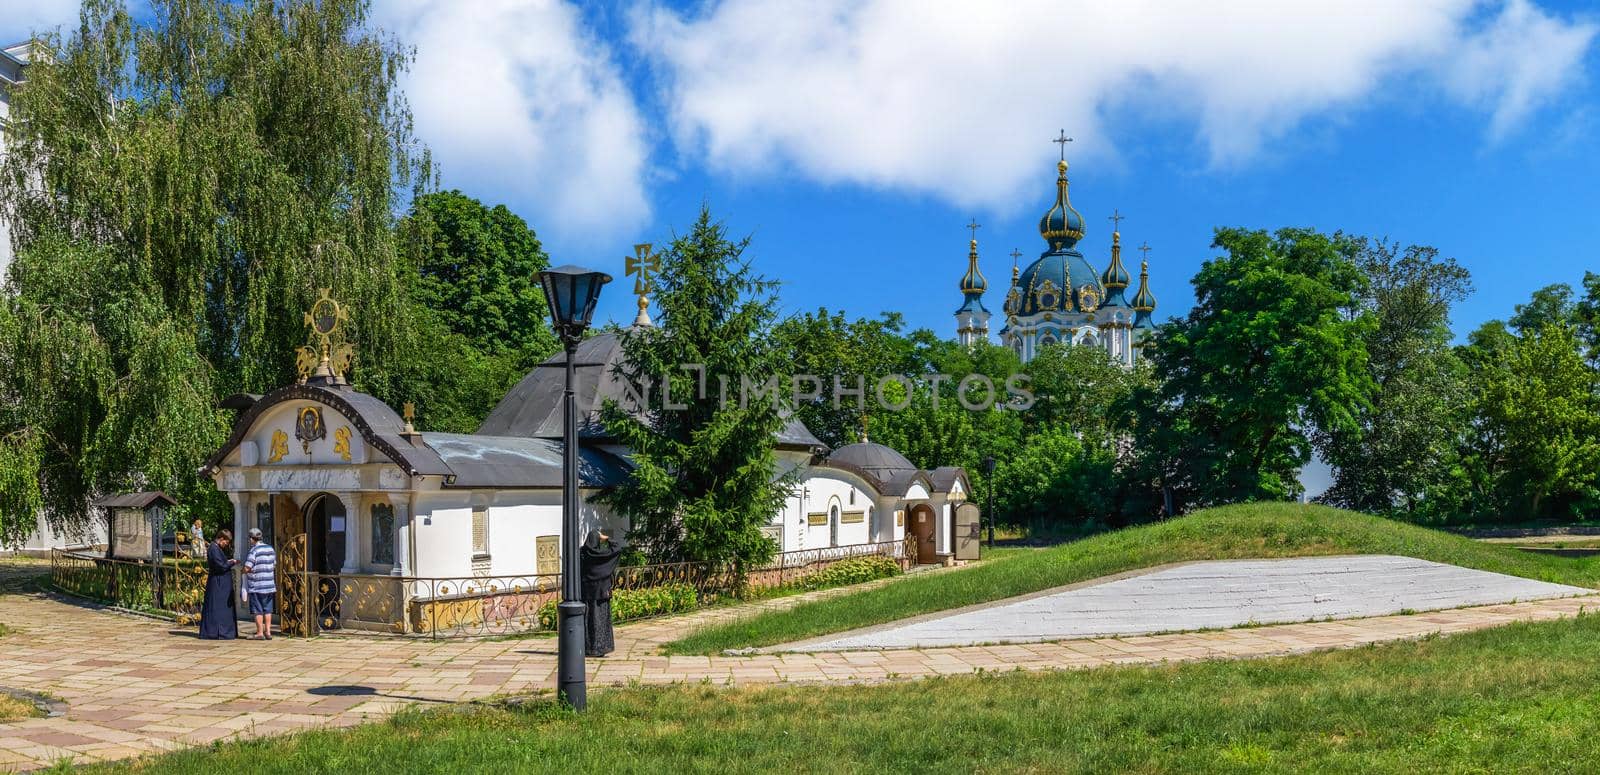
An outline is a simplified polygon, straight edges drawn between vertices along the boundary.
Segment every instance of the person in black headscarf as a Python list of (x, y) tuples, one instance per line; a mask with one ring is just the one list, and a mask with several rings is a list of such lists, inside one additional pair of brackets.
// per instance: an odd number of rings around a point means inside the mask
[(235, 594), (232, 568), (238, 561), (227, 556), (231, 548), (231, 531), (222, 530), (207, 548), (207, 577), (200, 620), (200, 638), (205, 639), (237, 639), (237, 631)]
[(580, 552), (582, 598), (587, 610), (586, 618), (585, 649), (588, 657), (603, 657), (615, 649), (611, 613), (612, 589), (616, 571), (624, 547), (618, 542), (613, 542), (607, 531), (597, 530), (591, 532)]

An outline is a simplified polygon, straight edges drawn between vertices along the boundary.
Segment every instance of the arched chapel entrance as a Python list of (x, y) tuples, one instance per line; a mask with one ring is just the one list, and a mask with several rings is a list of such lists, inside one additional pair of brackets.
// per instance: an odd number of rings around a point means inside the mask
[(339, 575), (345, 563), (348, 517), (343, 501), (335, 495), (321, 493), (308, 500), (304, 511), (307, 539), (306, 568), (313, 576), (315, 587), (316, 623), (319, 629), (338, 629), (341, 620)]
[(917, 538), (917, 554), (915, 559), (918, 564), (932, 564), (937, 562), (935, 540), (937, 520), (931, 507), (925, 504), (918, 504), (911, 509), (908, 531)]

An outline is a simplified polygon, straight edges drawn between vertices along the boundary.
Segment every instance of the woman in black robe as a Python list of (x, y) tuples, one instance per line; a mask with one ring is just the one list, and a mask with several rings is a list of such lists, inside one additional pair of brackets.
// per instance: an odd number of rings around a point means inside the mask
[(588, 657), (603, 657), (615, 649), (611, 614), (611, 602), (613, 582), (623, 549), (620, 544), (612, 541), (605, 531), (593, 531), (580, 552), (582, 599), (586, 606), (585, 652)]
[(207, 578), (200, 620), (200, 638), (205, 639), (237, 639), (236, 606), (232, 568), (238, 561), (228, 557), (232, 537), (230, 531), (222, 530), (207, 548)]

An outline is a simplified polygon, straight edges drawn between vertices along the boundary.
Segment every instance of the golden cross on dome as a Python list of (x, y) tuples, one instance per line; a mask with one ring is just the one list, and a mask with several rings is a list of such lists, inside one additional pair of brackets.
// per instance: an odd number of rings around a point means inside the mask
[(1023, 255), (1021, 251), (1015, 248), (1010, 255), (1014, 260), (1014, 266), (1019, 262), (1021, 256)]
[(1108, 217), (1108, 219), (1113, 221), (1113, 232), (1119, 231), (1120, 221), (1126, 218), (1125, 216), (1121, 216), (1119, 210), (1115, 209), (1113, 215)]
[(1138, 248), (1143, 254), (1143, 259), (1146, 263), (1148, 260), (1148, 254), (1151, 249), (1146, 241)]
[(981, 224), (978, 224), (974, 217), (967, 226), (971, 232), (973, 241), (976, 241), (976, 231), (981, 228)]
[(1060, 151), (1060, 160), (1065, 161), (1065, 144), (1073, 141), (1073, 139), (1065, 135), (1064, 129), (1062, 129), (1057, 139), (1051, 140), (1061, 146)]

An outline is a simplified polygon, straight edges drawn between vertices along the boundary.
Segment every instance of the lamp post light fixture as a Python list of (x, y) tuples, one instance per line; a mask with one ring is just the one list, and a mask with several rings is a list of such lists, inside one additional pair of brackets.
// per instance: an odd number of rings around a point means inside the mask
[(996, 459), (992, 456), (986, 456), (982, 463), (986, 478), (987, 502), (988, 542), (990, 547), (993, 548), (995, 539), (995, 521), (996, 517), (993, 506), (995, 486), (993, 474), (996, 468)]
[(574, 390), (576, 349), (591, 322), (601, 288), (612, 279), (609, 275), (570, 264), (539, 272), (539, 279), (545, 293), (555, 331), (565, 347), (565, 369), (563, 450), (562, 529), (561, 565), (562, 599), (558, 606), (558, 697), (580, 712), (586, 708), (585, 607), (581, 600), (579, 552), (578, 463), (577, 417)]

